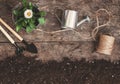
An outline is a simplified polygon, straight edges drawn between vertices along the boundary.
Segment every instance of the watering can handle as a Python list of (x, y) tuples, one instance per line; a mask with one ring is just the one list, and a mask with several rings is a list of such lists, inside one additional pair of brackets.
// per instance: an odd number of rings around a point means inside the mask
[[(62, 21), (59, 17), (56, 12), (59, 8), (56, 8), (54, 9), (55, 13), (54, 12), (55, 16), (60, 23), (62, 24)], [(63, 12), (63, 9), (59, 9), (62, 10)]]
[(61, 24), (62, 24), (62, 22), (60, 18), (59, 18), (57, 14), (55, 14), (56, 17)]

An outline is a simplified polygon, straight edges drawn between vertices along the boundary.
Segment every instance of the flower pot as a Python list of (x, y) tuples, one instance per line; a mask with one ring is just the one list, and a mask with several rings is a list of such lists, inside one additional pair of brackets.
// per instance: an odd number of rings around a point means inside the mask
[[(22, 10), (23, 8), (21, 3), (17, 4), (13, 9), (13, 10), (17, 9)], [(14, 14), (12, 13), (12, 18), (13, 22), (17, 22), (15, 21), (21, 17), (19, 17), (14, 16)], [(38, 6), (34, 5), (33, 12), (37, 13), (40, 12), (37, 7)], [(36, 26), (40, 23), (36, 20), (35, 24), (36, 22)], [(35, 16), (38, 17), (40, 16)]]
[[(24, 29), (29, 28), (27, 27), (31, 27), (32, 30), (32, 27), (35, 27), (34, 30), (39, 23), (39, 20), (38, 19), (43, 16), (40, 15), (40, 12), (42, 11), (39, 11), (37, 6), (36, 5), (32, 5), (32, 7), (30, 10), (29, 5), (27, 8), (25, 7), (20, 3), (13, 8), (14, 15), (12, 12), (12, 19), (15, 24), (17, 24), (16, 28), (17, 30), (17, 27), (21, 27), (20, 26)], [(32, 17), (29, 17), (31, 15), (32, 13)], [(30, 12), (27, 11), (31, 11), (32, 12)], [(28, 13), (27, 13), (25, 12), (29, 12)], [(25, 16), (27, 15), (28, 17)]]

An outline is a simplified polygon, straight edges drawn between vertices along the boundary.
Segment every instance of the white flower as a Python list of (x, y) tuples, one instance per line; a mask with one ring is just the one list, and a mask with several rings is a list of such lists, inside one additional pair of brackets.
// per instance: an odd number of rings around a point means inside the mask
[(24, 13), (24, 17), (29, 19), (30, 18), (34, 17), (33, 16), (33, 11), (29, 9), (27, 9)]

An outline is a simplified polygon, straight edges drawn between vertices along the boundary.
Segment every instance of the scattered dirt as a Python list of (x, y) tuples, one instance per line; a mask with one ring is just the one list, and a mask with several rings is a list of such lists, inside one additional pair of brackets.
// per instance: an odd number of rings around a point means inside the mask
[(81, 61), (70, 61), (69, 59), (65, 58), (64, 58), (63, 62), (50, 61), (47, 63), (41, 63), (43, 62), (33, 60), (33, 58), (28, 58), (20, 56), (21, 57), (8, 58), (5, 60), (0, 62), (0, 72), (1, 70), (0, 77), (0, 84), (120, 84), (120, 64), (108, 62), (103, 60), (96, 61), (96, 60), (90, 62), (86, 62), (83, 58)]

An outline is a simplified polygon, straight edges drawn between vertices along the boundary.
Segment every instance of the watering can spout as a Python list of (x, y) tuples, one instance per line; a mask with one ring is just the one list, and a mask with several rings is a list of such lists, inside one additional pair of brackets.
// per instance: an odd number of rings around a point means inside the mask
[(90, 17), (88, 16), (86, 16), (86, 18), (77, 23), (77, 27), (81, 25), (83, 23), (87, 21), (88, 22), (90, 22)]

